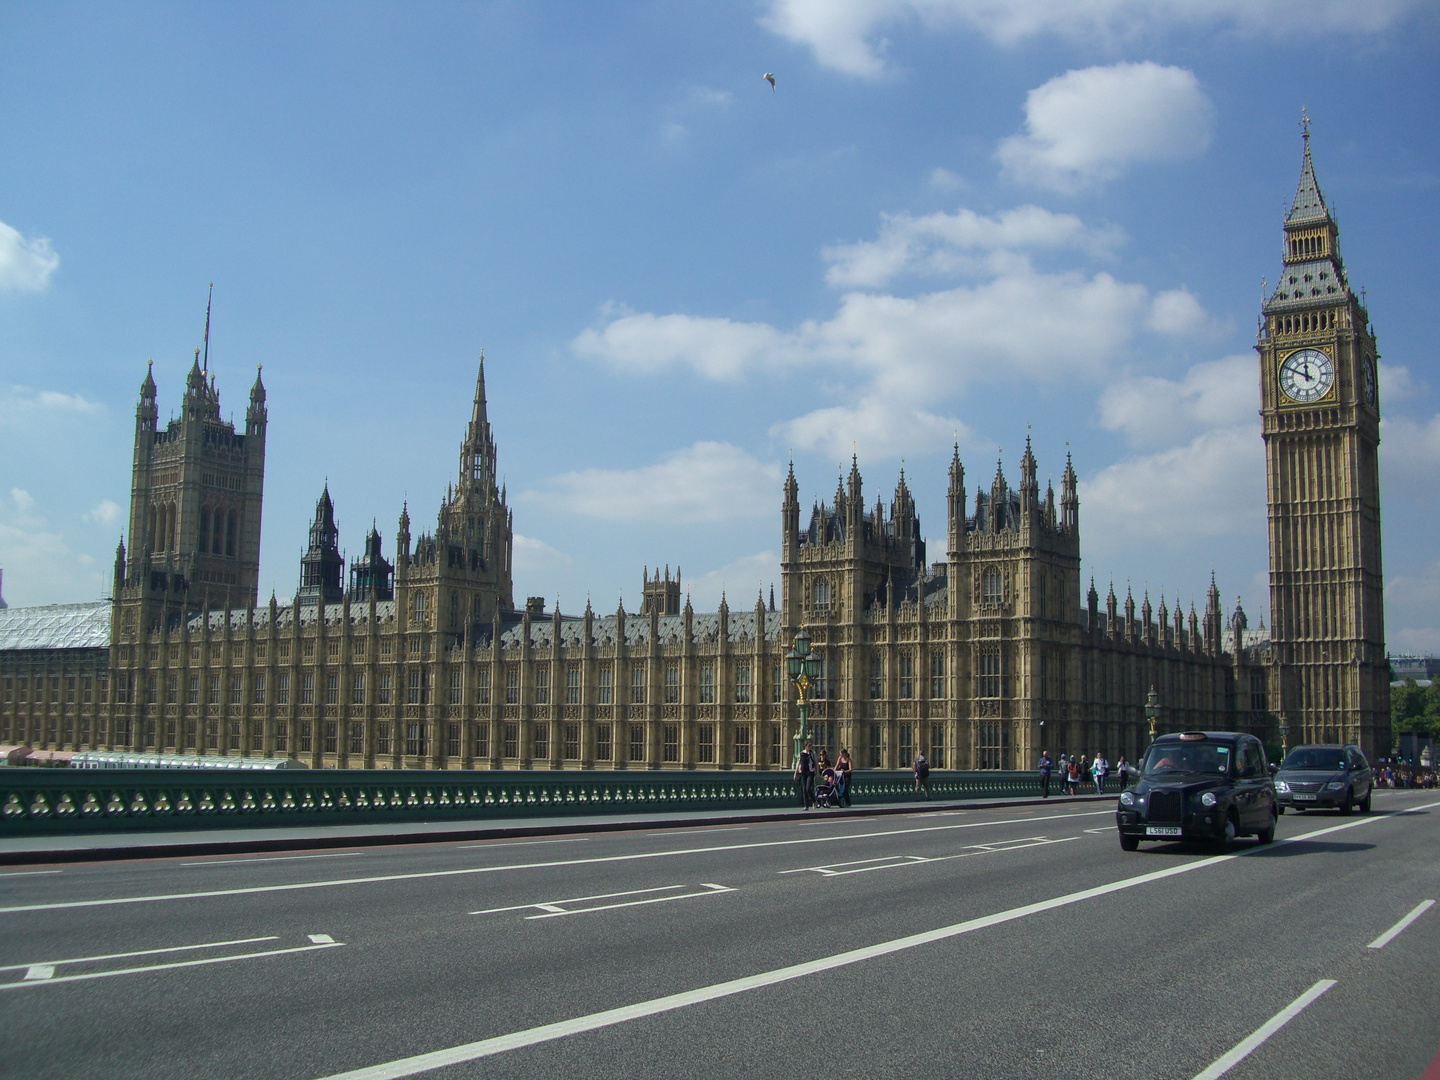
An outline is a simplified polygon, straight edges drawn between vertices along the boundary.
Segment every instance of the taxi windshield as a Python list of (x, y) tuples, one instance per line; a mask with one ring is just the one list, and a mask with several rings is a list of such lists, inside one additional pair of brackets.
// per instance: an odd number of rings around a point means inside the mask
[(1336, 771), (1343, 771), (1346, 767), (1345, 751), (1339, 749), (1311, 747), (1313, 748), (1298, 748), (1290, 753), (1285, 759), (1282, 767), (1286, 769)]
[(1200, 773), (1221, 774), (1228, 773), (1232, 748), (1226, 744), (1211, 742), (1190, 744), (1174, 742), (1152, 744), (1142, 765), (1142, 776), (1149, 777), (1172, 773)]

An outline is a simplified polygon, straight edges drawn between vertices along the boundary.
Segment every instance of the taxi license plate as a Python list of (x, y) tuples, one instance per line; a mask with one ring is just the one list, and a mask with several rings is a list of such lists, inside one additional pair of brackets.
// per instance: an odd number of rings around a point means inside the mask
[(1297, 793), (1292, 796), (1297, 801), (1317, 801), (1317, 794), (1305, 794)]
[(1158, 826), (1152, 825), (1146, 827), (1146, 836), (1178, 837), (1182, 835), (1182, 829), (1178, 826)]

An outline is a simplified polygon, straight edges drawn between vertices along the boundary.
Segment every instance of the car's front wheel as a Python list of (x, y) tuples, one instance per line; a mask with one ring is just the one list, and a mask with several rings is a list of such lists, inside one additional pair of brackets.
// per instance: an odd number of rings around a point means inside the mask
[(1122, 833), (1119, 837), (1120, 846), (1123, 851), (1132, 852), (1137, 850), (1140, 842), (1140, 838), (1135, 836), (1128, 836)]
[(1347, 789), (1339, 806), (1339, 810), (1342, 815), (1349, 815), (1352, 810), (1352, 798), (1353, 792)]
[(1359, 803), (1359, 807), (1363, 814), (1368, 814), (1371, 812), (1372, 804), (1372, 792), (1368, 790), (1363, 800)]
[(1278, 805), (1276, 811), (1277, 815), (1283, 815), (1286, 811), (1286, 807), (1283, 805)]
[(1277, 825), (1277, 813), (1272, 813), (1267, 827), (1256, 834), (1260, 844), (1265, 845), (1272, 843), (1274, 839)]

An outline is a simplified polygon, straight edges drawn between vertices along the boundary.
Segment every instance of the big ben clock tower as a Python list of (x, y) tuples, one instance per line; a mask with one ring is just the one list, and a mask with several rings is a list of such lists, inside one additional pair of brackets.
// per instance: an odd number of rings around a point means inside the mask
[(1283, 269), (1277, 286), (1264, 303), (1258, 343), (1264, 445), (1266, 453), (1270, 599), (1272, 614), (1272, 709), (1287, 727), (1290, 742), (1357, 742), (1370, 757), (1389, 753), (1389, 671), (1385, 653), (1378, 465), (1379, 413), (1375, 338), (1364, 303), (1350, 288), (1338, 247), (1338, 227), (1323, 198), (1313, 170), (1307, 120), (1302, 121), (1304, 149), (1298, 190), (1284, 223)]

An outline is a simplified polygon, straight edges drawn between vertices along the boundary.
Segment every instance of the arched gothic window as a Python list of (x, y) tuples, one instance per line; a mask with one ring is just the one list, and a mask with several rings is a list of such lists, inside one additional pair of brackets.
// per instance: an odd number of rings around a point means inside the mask
[(998, 568), (991, 567), (986, 569), (982, 575), (982, 602), (986, 604), (1000, 604), (1003, 599), (1003, 581), (1001, 573)]

